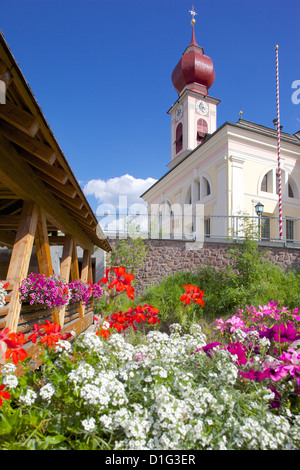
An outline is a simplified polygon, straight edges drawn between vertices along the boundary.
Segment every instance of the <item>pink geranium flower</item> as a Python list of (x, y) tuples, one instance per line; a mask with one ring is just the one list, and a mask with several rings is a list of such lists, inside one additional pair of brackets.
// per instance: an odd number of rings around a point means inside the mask
[(245, 327), (245, 323), (243, 319), (241, 319), (238, 315), (234, 315), (234, 316), (226, 321), (226, 324), (231, 324), (230, 331), (231, 332), (232, 332), (236, 329), (240, 328), (244, 328)]

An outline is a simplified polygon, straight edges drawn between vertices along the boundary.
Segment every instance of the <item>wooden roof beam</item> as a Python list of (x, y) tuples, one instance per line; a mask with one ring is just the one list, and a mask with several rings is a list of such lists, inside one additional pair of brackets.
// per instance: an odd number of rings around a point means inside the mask
[(4, 120), (9, 123), (16, 128), (28, 135), (34, 137), (39, 129), (39, 124), (36, 118), (31, 114), (19, 107), (10, 102), (6, 101), (4, 105), (0, 106), (0, 117)]
[(54, 188), (59, 191), (62, 195), (62, 196), (66, 195), (69, 198), (73, 199), (75, 198), (77, 194), (76, 190), (73, 185), (69, 184), (62, 184), (55, 179), (51, 177), (43, 172), (39, 170), (35, 170), (36, 174), (46, 183), (53, 188)]
[(68, 181), (68, 176), (64, 169), (63, 169), (57, 165), (47, 163), (39, 158), (28, 152), (23, 149), (19, 149), (18, 153), (25, 159), (25, 161), (35, 168), (39, 170), (47, 176), (51, 178), (59, 183), (64, 185)]
[(10, 142), (4, 137), (0, 135), (0, 181), (11, 190), (25, 200), (35, 200), (39, 207), (44, 209), (47, 214), (47, 220), (51, 222), (54, 221), (54, 225), (64, 233), (72, 234), (78, 243), (83, 249), (87, 249), (94, 252), (94, 244), (89, 237), (73, 219), (64, 207), (60, 204), (56, 198), (46, 186), (38, 177), (33, 170), (22, 158)]
[(10, 141), (14, 143), (50, 164), (54, 163), (56, 158), (56, 154), (54, 150), (50, 146), (46, 145), (30, 136), (26, 135), (26, 134), (7, 123), (2, 120), (0, 124), (1, 124), (1, 134), (5, 137)]

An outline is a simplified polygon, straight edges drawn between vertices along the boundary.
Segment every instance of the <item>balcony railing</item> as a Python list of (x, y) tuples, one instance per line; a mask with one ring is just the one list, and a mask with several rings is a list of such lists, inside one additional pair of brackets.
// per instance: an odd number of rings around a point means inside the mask
[(190, 241), (219, 240), (226, 240), (230, 239), (241, 240), (248, 237), (263, 243), (275, 242), (282, 243), (294, 246), (300, 246), (300, 218), (292, 218), (286, 217), (282, 219), (283, 233), (282, 239), (279, 236), (279, 218), (273, 217), (265, 217), (237, 215), (232, 216), (214, 215), (196, 215), (192, 214), (184, 215), (177, 215), (159, 213), (157, 214), (123, 215), (124, 214), (117, 215), (97, 214), (98, 220), (106, 236), (113, 238), (117, 238), (140, 237), (146, 239), (169, 239)]

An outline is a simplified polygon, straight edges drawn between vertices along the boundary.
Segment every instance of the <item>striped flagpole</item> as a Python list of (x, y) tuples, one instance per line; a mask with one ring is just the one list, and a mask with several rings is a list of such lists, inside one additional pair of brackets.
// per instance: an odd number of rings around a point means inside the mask
[(281, 172), (281, 166), (280, 149), (281, 145), (280, 140), (280, 117), (279, 94), (279, 71), (278, 48), (278, 44), (275, 48), (276, 54), (276, 90), (277, 112), (277, 152), (278, 158), (277, 156), (278, 162), (278, 182), (279, 204), (279, 237), (281, 240), (283, 235), (282, 222), (282, 195)]

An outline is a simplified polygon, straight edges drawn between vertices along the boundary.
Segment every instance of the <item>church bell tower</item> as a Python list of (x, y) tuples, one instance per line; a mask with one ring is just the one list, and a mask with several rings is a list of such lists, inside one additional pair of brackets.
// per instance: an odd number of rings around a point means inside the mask
[(192, 39), (172, 73), (172, 82), (175, 89), (178, 94), (178, 99), (168, 112), (171, 116), (171, 161), (168, 166), (172, 168), (201, 143), (207, 134), (211, 134), (217, 129), (217, 114), (216, 110), (219, 100), (208, 95), (208, 91), (214, 82), (215, 76), (215, 72), (211, 58), (204, 54), (203, 48), (198, 45), (195, 38), (195, 12), (191, 9), (192, 19)]

